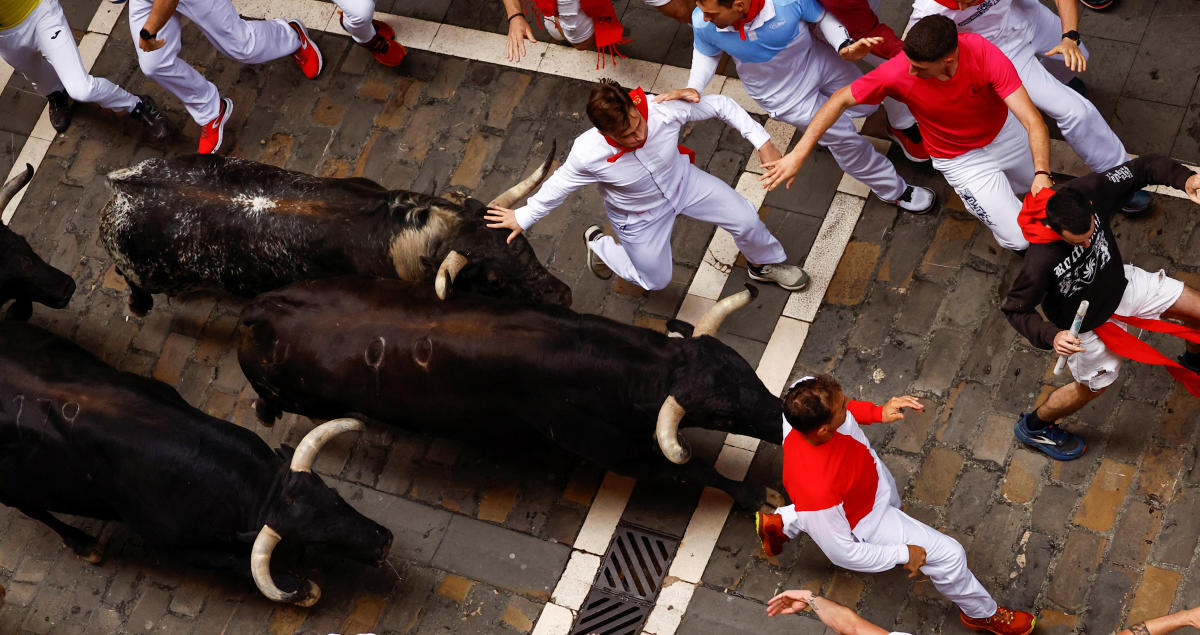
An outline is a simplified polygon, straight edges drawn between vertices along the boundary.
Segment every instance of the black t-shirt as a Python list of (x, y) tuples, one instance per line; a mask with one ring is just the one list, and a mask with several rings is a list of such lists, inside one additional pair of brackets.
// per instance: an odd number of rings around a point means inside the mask
[[(1094, 214), (1095, 228), (1090, 247), (1075, 247), (1062, 240), (1049, 243), (1033, 243), (1027, 250), (1022, 267), (1001, 308), (1012, 325), (1036, 347), (1052, 349), (1054, 336), (1060, 331), (1069, 329), (1081, 300), (1088, 300), (1090, 307), (1080, 330), (1086, 333), (1108, 320), (1119, 304), (1127, 283), (1118, 246), (1110, 229), (1110, 220), (1125, 200), (1136, 191), (1150, 184), (1168, 185), (1180, 189), (1193, 172), (1164, 155), (1145, 155), (1100, 174), (1094, 173), (1073, 179), (1063, 186), (1080, 192), (1091, 203)], [(1045, 320), (1035, 310), (1039, 303), (1045, 316)]]

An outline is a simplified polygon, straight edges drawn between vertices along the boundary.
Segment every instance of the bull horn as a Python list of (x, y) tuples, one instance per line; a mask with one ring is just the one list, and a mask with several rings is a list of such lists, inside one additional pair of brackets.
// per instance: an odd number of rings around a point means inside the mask
[(747, 284), (745, 290), (720, 300), (712, 307), (697, 321), (693, 333), (693, 337), (699, 337), (705, 335), (714, 336), (722, 323), (730, 314), (748, 304), (757, 297), (758, 291), (756, 287)]
[(19, 190), (23, 188), (31, 179), (33, 174), (33, 167), (27, 163), (24, 172), (15, 176), (6, 183), (0, 191), (0, 210), (6, 206)]
[(451, 288), (456, 277), (468, 262), (466, 257), (456, 251), (452, 250), (445, 257), (438, 269), (435, 281), (435, 290), (437, 297), (441, 300), (446, 300), (449, 295)]
[(678, 433), (679, 425), (686, 412), (673, 396), (668, 395), (659, 411), (656, 428), (656, 439), (663, 453), (667, 459), (676, 464), (683, 464), (689, 461), (691, 457), (690, 448), (685, 439), (681, 438)]
[(321, 594), (320, 589), (315, 583), (306, 580), (307, 592), (300, 590), (289, 593), (283, 591), (276, 586), (270, 573), (270, 562), (273, 551), (281, 540), (281, 536), (268, 525), (264, 525), (258, 534), (253, 545), (251, 557), (251, 571), (255, 583), (264, 596), (271, 600), (278, 602), (293, 603), (303, 607), (312, 607), (320, 598)]
[(548, 155), (541, 166), (522, 181), (510, 188), (488, 203), (489, 208), (499, 207), (510, 208), (518, 201), (526, 197), (545, 180), (549, 174), (556, 150), (556, 140), (553, 140)]
[(294, 472), (310, 472), (312, 465), (318, 452), (332, 438), (345, 432), (362, 430), (364, 426), (361, 421), (350, 418), (343, 418), (326, 422), (316, 427), (307, 434), (298, 445), (293, 457), (290, 469)]

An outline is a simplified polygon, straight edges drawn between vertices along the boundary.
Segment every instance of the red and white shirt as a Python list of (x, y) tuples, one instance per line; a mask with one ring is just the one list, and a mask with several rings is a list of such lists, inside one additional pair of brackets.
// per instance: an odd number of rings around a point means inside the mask
[(887, 61), (850, 84), (852, 96), (859, 104), (880, 104), (885, 96), (907, 104), (919, 124), (925, 148), (933, 158), (952, 158), (987, 145), (998, 135), (1007, 118), (1009, 109), (1003, 100), (1023, 85), (1013, 64), (997, 47), (977, 34), (959, 34), (959, 60), (957, 70), (948, 82), (933, 78), (919, 78), (909, 73), (909, 60), (903, 52)]
[(850, 570), (869, 572), (885, 571), (908, 561), (908, 547), (904, 544), (882, 544), (866, 542), (883, 520), (885, 511), (890, 507), (900, 508), (900, 500), (894, 479), (871, 445), (859, 426), (882, 421), (882, 407), (863, 401), (849, 401), (845, 422), (837, 429), (833, 439), (820, 445), (813, 445), (785, 423), (783, 482), (797, 514), (800, 529), (808, 534), (834, 564)]

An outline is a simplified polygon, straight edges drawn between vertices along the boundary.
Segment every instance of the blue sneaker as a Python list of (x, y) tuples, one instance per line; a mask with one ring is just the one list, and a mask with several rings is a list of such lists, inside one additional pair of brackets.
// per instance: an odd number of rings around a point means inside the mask
[(1015, 436), (1023, 443), (1039, 450), (1054, 459), (1064, 461), (1076, 459), (1083, 454), (1086, 449), (1086, 442), (1083, 438), (1061, 429), (1053, 423), (1042, 429), (1034, 431), (1029, 429), (1027, 423), (1033, 413), (1023, 413), (1015, 424), (1014, 429)]
[(1145, 211), (1150, 205), (1152, 198), (1150, 192), (1143, 190), (1139, 190), (1123, 203), (1121, 211), (1127, 214), (1135, 214)]

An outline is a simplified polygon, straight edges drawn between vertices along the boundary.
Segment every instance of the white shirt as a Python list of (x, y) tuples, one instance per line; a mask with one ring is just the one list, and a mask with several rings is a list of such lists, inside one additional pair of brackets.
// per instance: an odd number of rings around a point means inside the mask
[(686, 123), (715, 117), (734, 128), (757, 149), (770, 141), (770, 135), (733, 100), (719, 95), (706, 95), (697, 103), (671, 101), (658, 104), (648, 100), (647, 139), (642, 148), (627, 152), (613, 163), (607, 161), (620, 150), (610, 145), (594, 127), (576, 139), (566, 160), (527, 201), (526, 205), (514, 211), (517, 221), (525, 230), (557, 207), (576, 189), (592, 183), (598, 184), (609, 214), (640, 213), (667, 206), (673, 208), (691, 161), (678, 150), (680, 128)]
[(909, 22), (909, 26), (927, 15), (944, 15), (957, 23), (959, 32), (977, 33), (1002, 50), (1010, 59), (1014, 59), (1032, 40), (1034, 33), (1036, 7), (1030, 5), (1038, 0), (985, 0), (980, 4), (963, 10), (951, 9), (933, 0), (915, 0)]

